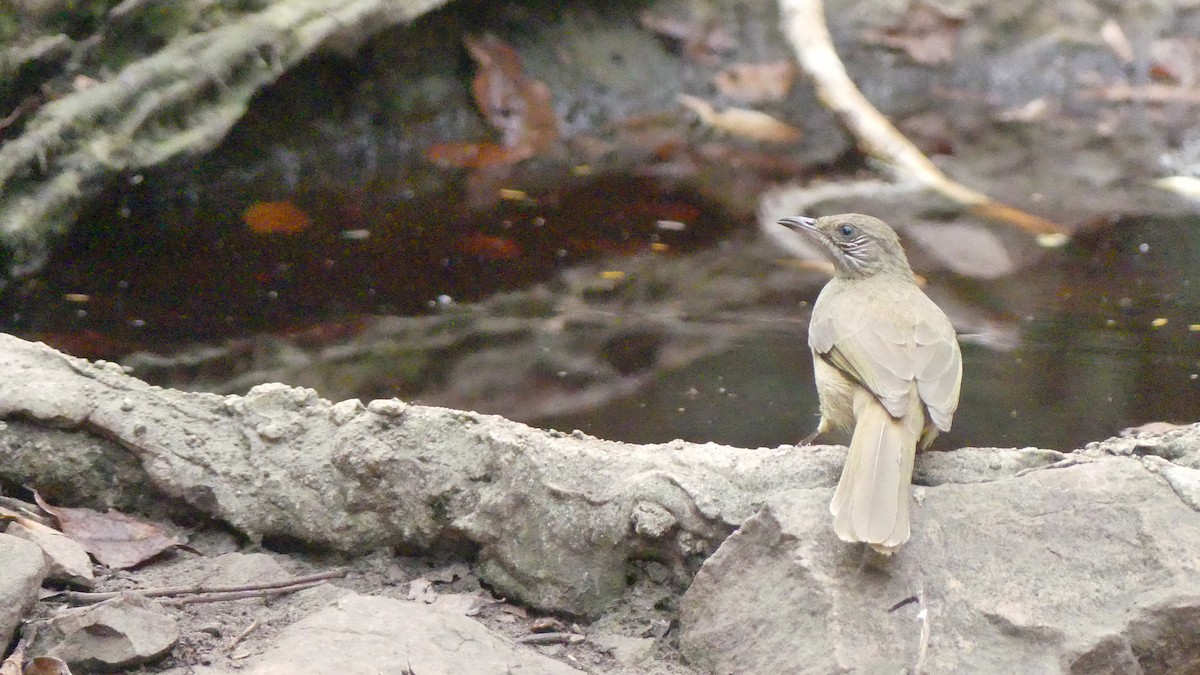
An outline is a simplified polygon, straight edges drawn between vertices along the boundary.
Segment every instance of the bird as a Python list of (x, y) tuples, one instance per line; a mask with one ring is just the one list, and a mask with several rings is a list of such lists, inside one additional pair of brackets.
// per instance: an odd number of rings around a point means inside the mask
[(849, 213), (815, 218), (797, 216), (780, 219), (778, 223), (812, 239), (834, 263), (835, 275), (823, 288), (814, 304), (808, 334), (820, 411), (818, 429), (801, 443), (806, 446), (818, 435), (834, 430), (852, 432), (848, 454), (830, 506), (835, 534), (845, 542), (864, 542), (883, 555), (894, 554), (910, 537), (909, 492), (917, 447), (926, 448), (940, 432), (949, 431), (959, 402), (963, 365), (955, 331), (945, 313), (921, 290), (895, 231), (882, 220), (863, 214)]

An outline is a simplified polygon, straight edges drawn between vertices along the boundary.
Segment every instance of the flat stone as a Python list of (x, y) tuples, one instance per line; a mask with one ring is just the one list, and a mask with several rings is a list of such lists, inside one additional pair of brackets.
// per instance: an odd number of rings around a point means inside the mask
[(348, 595), (283, 630), (270, 648), (241, 672), (256, 675), (287, 673), (295, 675), (337, 673), (341, 675), (376, 675), (380, 673), (454, 673), (477, 675), (520, 673), (524, 675), (577, 675), (581, 672), (492, 633), (480, 623), (453, 611), (422, 603), (372, 596)]
[(152, 662), (166, 655), (180, 638), (176, 619), (155, 601), (130, 593), (95, 605), (62, 612), (50, 622), (47, 655), (63, 659), (72, 669), (93, 670), (113, 670)]
[[(925, 673), (978, 672), (1084, 673), (1108, 663), (1107, 673), (1196, 672), (1200, 667), (1200, 516), (1138, 458), (1110, 458), (988, 482), (924, 487), (924, 501), (913, 509), (913, 538), (890, 559), (864, 555), (864, 546), (840, 542), (830, 529), (829, 489), (796, 490), (771, 497), (703, 566), (681, 603), (681, 650), (692, 663), (716, 672), (764, 673), (901, 672), (921, 662)], [(927, 616), (928, 639), (921, 637)]]

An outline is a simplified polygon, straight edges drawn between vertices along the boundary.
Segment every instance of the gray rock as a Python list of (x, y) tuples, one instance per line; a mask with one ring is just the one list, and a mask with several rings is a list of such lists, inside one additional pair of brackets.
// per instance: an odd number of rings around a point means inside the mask
[(91, 588), (94, 584), (94, 576), (91, 560), (82, 545), (57, 530), (34, 523), (34, 527), (28, 527), (21, 523), (17, 522), (10, 525), (6, 533), (34, 543), (41, 549), (48, 564), (47, 578), (53, 581)]
[(206, 573), (199, 583), (213, 587), (275, 582), (292, 576), (275, 558), (265, 553), (246, 553), (234, 552), (215, 557), (205, 569)]
[(9, 642), (23, 617), (34, 606), (38, 598), (38, 591), (47, 572), (47, 566), (40, 548), (32, 543), (0, 532), (0, 644), (5, 644)]
[(655, 642), (654, 638), (638, 637), (631, 637), (614, 633), (599, 633), (588, 636), (588, 640), (612, 653), (618, 662), (627, 665), (637, 665), (646, 661), (654, 650)]
[(50, 622), (45, 634), (39, 633), (38, 644), (50, 655), (66, 661), (72, 668), (110, 670), (152, 662), (166, 655), (179, 639), (179, 632), (175, 618), (164, 611), (158, 603), (135, 594), (125, 594), (116, 598), (91, 606), (68, 610), (61, 613)]
[[(691, 662), (720, 673), (901, 672), (922, 662), (924, 672), (1150, 673), (1197, 672), (1200, 657), (1200, 516), (1138, 458), (1104, 457), (1062, 468), (987, 482), (926, 487), (913, 516), (913, 538), (891, 559), (864, 556), (863, 547), (839, 542), (829, 528), (829, 489), (796, 490), (774, 496), (705, 563), (681, 603), (681, 649)], [(913, 596), (919, 599), (890, 611), (893, 606)]]
[(456, 612), (441, 609), (437, 606), (388, 598), (352, 595), (339, 599), (326, 608), (286, 628), (267, 652), (254, 659), (243, 672), (253, 675), (288, 673), (295, 675), (337, 673), (341, 675), (376, 675), (380, 673), (454, 673), (477, 675), (520, 673), (524, 675), (576, 675), (581, 672), (489, 632), (483, 625)]

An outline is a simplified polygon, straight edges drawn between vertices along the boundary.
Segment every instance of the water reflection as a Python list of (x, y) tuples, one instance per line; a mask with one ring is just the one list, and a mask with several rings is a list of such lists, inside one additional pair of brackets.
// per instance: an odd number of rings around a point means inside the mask
[[(935, 449), (965, 446), (1038, 447), (1068, 450), (1114, 435), (1124, 428), (1153, 421), (1190, 422), (1200, 420), (1200, 286), (1194, 280), (1200, 265), (1200, 218), (1127, 220), (1108, 231), (1090, 236), (1013, 277), (982, 285), (962, 280), (934, 279), (931, 294), (958, 293), (1018, 332), (1016, 347), (1004, 351), (978, 344), (995, 341), (963, 339), (964, 385), (953, 431), (937, 440)], [(782, 331), (776, 327), (746, 331), (728, 352), (713, 356), (685, 370), (665, 375), (637, 393), (591, 413), (536, 420), (539, 424), (639, 442), (661, 441), (676, 437), (750, 447), (771, 446), (803, 437), (815, 427), (817, 406), (803, 321)]]

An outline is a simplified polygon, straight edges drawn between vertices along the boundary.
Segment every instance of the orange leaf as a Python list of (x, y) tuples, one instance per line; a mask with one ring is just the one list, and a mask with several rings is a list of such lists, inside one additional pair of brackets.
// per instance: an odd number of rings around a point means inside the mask
[(521, 247), (510, 239), (499, 237), (491, 236), (476, 232), (468, 235), (458, 242), (457, 248), (466, 253), (488, 260), (508, 260), (519, 257), (522, 253)]
[(489, 123), (502, 134), (503, 144), (508, 147), (529, 146), (530, 154), (547, 149), (560, 135), (557, 117), (554, 111), (550, 92), (545, 84), (526, 75), (519, 55), (512, 47), (493, 35), (488, 34), (478, 38), (468, 36), (463, 40), (467, 50), (478, 66), (478, 71), (472, 83), (472, 91), (477, 105)]
[(478, 143), (441, 143), (431, 146), (426, 152), (426, 159), (441, 166), (461, 168), (481, 168), (510, 165), (532, 156), (534, 150), (526, 145), (507, 147), (491, 142), (482, 142)]
[(302, 232), (310, 227), (311, 222), (307, 214), (290, 202), (257, 202), (244, 212), (243, 219), (253, 232), (260, 234), (272, 234), (276, 233), (291, 234)]

